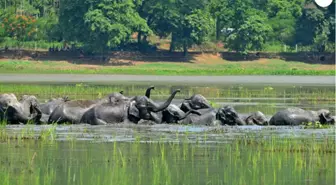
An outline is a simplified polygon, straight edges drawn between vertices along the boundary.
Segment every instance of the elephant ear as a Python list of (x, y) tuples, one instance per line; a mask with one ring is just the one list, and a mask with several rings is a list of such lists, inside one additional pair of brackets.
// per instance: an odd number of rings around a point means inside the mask
[(319, 115), (321, 124), (333, 123), (333, 121), (334, 123), (333, 118), (331, 118), (329, 113), (328, 113), (323, 112)]
[(130, 115), (136, 118), (140, 119), (140, 114), (138, 109), (135, 104), (137, 103), (135, 101), (131, 101), (128, 112), (129, 114)]

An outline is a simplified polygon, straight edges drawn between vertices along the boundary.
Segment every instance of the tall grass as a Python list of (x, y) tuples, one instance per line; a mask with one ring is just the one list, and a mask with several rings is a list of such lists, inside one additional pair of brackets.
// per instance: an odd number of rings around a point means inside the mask
[(160, 184), (232, 184), (236, 185), (250, 184), (254, 185), (265, 184), (285, 185), (290, 184), (306, 184), (309, 177), (311, 184), (335, 184), (335, 160), (335, 141), (331, 138), (325, 137), (318, 139), (311, 136), (305, 139), (299, 139), (292, 137), (285, 137), (257, 135), (238, 137), (225, 143), (205, 143), (207, 139), (206, 134), (197, 134), (198, 143), (192, 143), (196, 135), (176, 134), (179, 138), (168, 140), (163, 139), (155, 141), (146, 142), (146, 136), (142, 136), (133, 142), (111, 142), (69, 141), (46, 143), (47, 140), (37, 142), (33, 140), (9, 140), (6, 145), (0, 144), (0, 158), (1, 162), (0, 171), (0, 184), (32, 184), (79, 184), (83, 185), (90, 184), (151, 184), (155, 185)]

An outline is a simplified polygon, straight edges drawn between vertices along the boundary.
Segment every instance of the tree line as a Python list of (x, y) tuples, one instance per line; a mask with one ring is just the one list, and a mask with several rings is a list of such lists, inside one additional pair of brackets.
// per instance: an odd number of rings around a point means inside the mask
[(185, 54), (192, 45), (197, 45), (207, 42), (223, 42), (225, 48), (242, 53), (263, 50), (266, 44), (273, 44), (293, 46), (297, 45), (309, 47), (311, 51), (325, 51), (327, 47), (335, 47), (335, 1), (327, 8), (318, 7), (313, 0), (0, 0), (0, 38), (8, 37), (20, 41), (37, 41), (42, 40), (50, 42), (60, 42), (65, 41), (78, 44), (89, 51), (98, 52), (105, 52), (111, 49), (132, 43), (132, 34), (137, 33), (137, 44), (142, 47), (149, 46), (148, 37), (154, 35), (171, 40), (170, 51), (182, 50)]

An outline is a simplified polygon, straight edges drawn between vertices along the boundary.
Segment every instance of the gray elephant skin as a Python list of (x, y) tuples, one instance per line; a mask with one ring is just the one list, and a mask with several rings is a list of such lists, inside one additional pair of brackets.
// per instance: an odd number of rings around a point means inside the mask
[(294, 108), (289, 108), (279, 111), (273, 116), (272, 117), (269, 122), (270, 125), (299, 125), (307, 123), (316, 123), (318, 122), (322, 124), (335, 124), (335, 118), (330, 114), (329, 110), (323, 109), (321, 109), (317, 111), (313, 111), (301, 109), (302, 108), (292, 107)]
[[(152, 120), (153, 121), (157, 124), (166, 123), (179, 123), (177, 122), (187, 117), (188, 115), (193, 114), (201, 115), (198, 111), (191, 109), (192, 110), (187, 110), (187, 112), (182, 111), (177, 105), (171, 104), (169, 106), (162, 111), (154, 113), (155, 112), (151, 112)], [(151, 92), (154, 88), (154, 86), (150, 86), (146, 91), (145, 96), (148, 98), (150, 98)]]
[(100, 104), (90, 108), (89, 110), (84, 113), (80, 122), (95, 125), (126, 122), (138, 123), (141, 119), (146, 120), (156, 121), (152, 113), (156, 113), (162, 111), (168, 107), (175, 96), (180, 91), (179, 89), (174, 91), (166, 101), (164, 104), (159, 105), (152, 100), (146, 96), (136, 96), (128, 100), (122, 101), (115, 103), (106, 103)]
[(96, 105), (107, 103), (113, 104), (122, 101), (126, 100), (127, 98), (120, 93), (113, 93), (101, 99), (93, 100), (79, 100), (67, 101), (60, 104), (56, 107), (50, 115), (48, 120), (47, 123), (50, 124), (56, 123), (60, 124), (65, 123), (75, 124), (79, 124), (82, 117), (85, 112)]
[(17, 101), (16, 96), (12, 94), (4, 94), (0, 96), (1, 112), (1, 117), (0, 115), (1, 120), (6, 120), (8, 124), (19, 124), (21, 123), (26, 124), (29, 122), (35, 123), (36, 124), (40, 124), (40, 121), (42, 114), (38, 107), (39, 104), (37, 98), (34, 96), (23, 95), (20, 101)]

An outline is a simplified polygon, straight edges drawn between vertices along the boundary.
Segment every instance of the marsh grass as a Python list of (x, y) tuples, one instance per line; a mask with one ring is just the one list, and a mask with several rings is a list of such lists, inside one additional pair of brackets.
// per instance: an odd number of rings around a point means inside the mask
[(0, 144), (1, 151), (0, 156), (1, 163), (0, 184), (75, 184), (118, 184), (122, 185), (135, 184), (235, 184), (239, 185), (248, 184), (305, 184), (308, 176), (311, 184), (334, 184), (335, 162), (335, 140), (327, 137), (317, 138), (313, 136), (303, 139), (292, 137), (266, 136), (257, 134), (236, 138), (225, 143), (205, 143), (208, 135), (204, 133), (196, 135), (200, 142), (196, 143), (189, 143), (192, 134), (177, 134), (175, 139), (168, 141), (164, 138), (148, 142), (142, 142), (147, 136), (136, 136), (135, 142), (115, 142), (65, 141), (59, 142), (55, 140), (51, 143), (46, 140), (27, 140), (21, 141), (17, 140), (9, 142), (5, 145)]
[[(262, 101), (264, 99), (267, 101), (281, 99), (285, 101), (297, 103), (301, 101), (317, 102), (322, 101), (335, 101), (335, 89), (332, 87), (298, 87), (294, 86), (288, 87), (281, 87), (259, 86), (255, 87), (235, 85), (229, 86), (218, 86), (211, 85), (207, 86), (177, 85), (161, 85), (155, 84), (156, 88), (152, 93), (151, 97), (154, 99), (159, 99), (163, 96), (169, 96), (172, 91), (179, 88), (182, 91), (175, 96), (178, 98), (187, 98), (194, 94), (201, 94), (214, 103), (214, 99), (218, 100), (225, 99), (230, 99), (238, 98), (242, 100), (249, 100), (258, 99)], [(5, 93), (14, 93), (19, 97), (26, 94), (33, 95), (42, 98), (50, 98), (66, 96), (73, 99), (89, 99), (101, 98), (109, 93), (122, 91), (128, 96), (143, 95), (150, 84), (140, 84), (136, 85), (132, 84), (122, 84), (100, 85), (79, 83), (77, 84), (57, 84), (53, 85), (45, 84), (0, 84), (0, 94)]]

